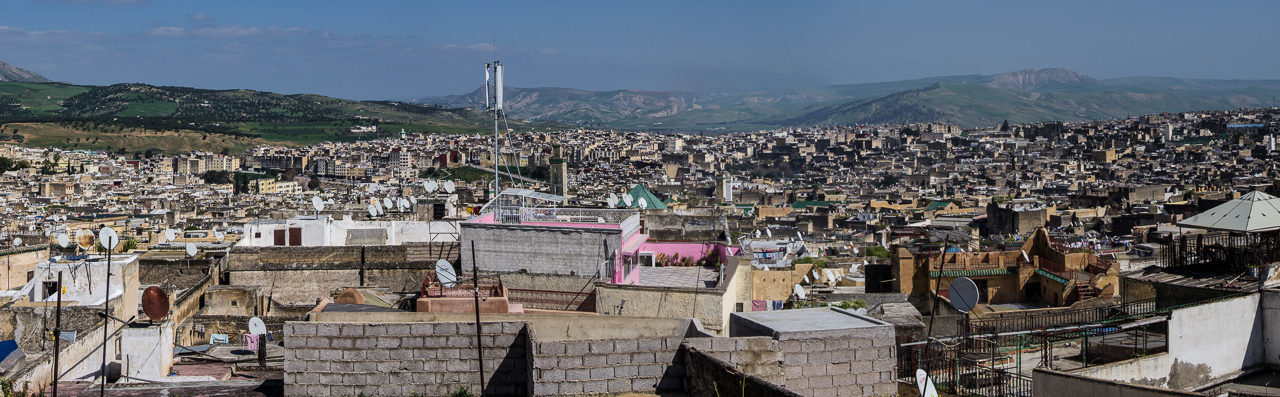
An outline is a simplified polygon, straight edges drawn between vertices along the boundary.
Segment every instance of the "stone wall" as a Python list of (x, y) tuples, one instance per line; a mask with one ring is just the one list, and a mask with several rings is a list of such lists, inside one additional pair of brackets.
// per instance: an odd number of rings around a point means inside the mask
[[(446, 395), (465, 387), (477, 396), (481, 394), (476, 371), (480, 368), (474, 324), (453, 322), (427, 323), (350, 323), (290, 322), (285, 325), (285, 394), (292, 396), (333, 395)], [(529, 395), (532, 388), (530, 374), (530, 337), (524, 322), (507, 321), (482, 323), (481, 334), (486, 388), (482, 394), (487, 396)]]
[(797, 397), (801, 395), (765, 380), (757, 376), (747, 374), (740, 370), (736, 366), (700, 351), (695, 348), (681, 349), (680, 355), (688, 368), (685, 380), (685, 390), (692, 395), (731, 395), (745, 397)]
[(725, 329), (724, 322), (726, 315), (724, 308), (726, 299), (733, 303), (733, 298), (726, 298), (727, 291), (723, 289), (711, 288), (702, 289), (686, 288), (637, 286), (616, 284), (601, 284), (596, 285), (596, 311), (601, 314), (640, 317), (681, 318), (697, 318), (705, 328), (720, 334)]

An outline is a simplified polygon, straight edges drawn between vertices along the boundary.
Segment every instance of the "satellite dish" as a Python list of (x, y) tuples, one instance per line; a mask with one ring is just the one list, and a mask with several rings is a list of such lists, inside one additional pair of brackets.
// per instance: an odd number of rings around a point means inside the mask
[(1027, 252), (1028, 251), (1022, 250), (1021, 252), (1023, 257), (1027, 262), (1031, 262), (1031, 261)]
[(13, 246), (18, 247), (16, 246), (21, 246), (21, 245), (23, 241), (20, 237), (15, 237), (12, 242), (13, 242)]
[(797, 231), (797, 236), (799, 240), (799, 241), (803, 242), (804, 240), (803, 236), (801, 232)]
[(951, 305), (959, 311), (966, 313), (972, 310), (978, 302), (979, 292), (975, 283), (970, 279), (966, 277), (961, 277), (952, 281), (950, 285), (949, 296)]
[(451, 181), (446, 181), (443, 183), (443, 187), (447, 194), (448, 193), (454, 193), (456, 186), (454, 182), (450, 180)]
[(642, 197), (638, 199), (638, 208), (642, 209), (646, 208), (648, 203), (646, 199)]
[(415, 197), (410, 197), (410, 200), (411, 204), (416, 205), (418, 201), (419, 200)]
[(187, 243), (185, 246), (185, 251), (186, 255), (190, 258), (195, 256), (197, 253), (197, 249), (194, 243)]
[(771, 238), (773, 237), (771, 230), (766, 228), (765, 230), (768, 237)]
[(159, 286), (150, 286), (143, 291), (142, 298), (142, 304), (145, 315), (152, 321), (161, 321), (169, 314), (170, 304), (168, 295)]
[(401, 211), (405, 211), (409, 209), (411, 205), (410, 201), (403, 198), (400, 198), (397, 203), (399, 208)]
[(924, 369), (917, 369), (915, 376), (918, 390), (923, 390), (922, 397), (938, 397), (939, 395), (932, 380)]
[(312, 201), (311, 199), (312, 205), (316, 212), (323, 211), (325, 203), (321, 198), (317, 196), (313, 196)]
[(452, 287), (457, 280), (457, 277), (455, 271), (450, 263), (444, 259), (439, 259), (436, 264), (436, 276), (438, 281), (442, 283), (445, 287)]
[(370, 204), (367, 208), (368, 213), (370, 217), (375, 217), (378, 215), (378, 211), (376, 207), (374, 205)]
[(631, 206), (634, 200), (634, 197), (628, 193), (622, 196), (622, 199), (624, 203), (627, 207)]
[(436, 191), (439, 187), (439, 185), (437, 181), (433, 180), (429, 180), (425, 182), (424, 181), (424, 186), (425, 190), (429, 193), (432, 193)]
[(167, 241), (172, 241), (176, 239), (178, 234), (177, 230), (171, 229), (166, 229), (164, 233), (165, 236)]
[(225, 238), (225, 234), (221, 232), (214, 232), (215, 237), (218, 242), (223, 242)]
[(806, 273), (803, 277), (804, 284), (805, 283), (810, 283), (809, 277)]
[(56, 238), (57, 244), (62, 248), (67, 248), (70, 244), (70, 238), (65, 234), (59, 233)]
[(98, 240), (101, 245), (108, 250), (114, 250), (119, 242), (119, 238), (116, 232), (111, 227), (103, 227), (99, 233)]
[(795, 284), (793, 287), (793, 291), (796, 296), (800, 299), (805, 299), (806, 295), (804, 290), (802, 286), (799, 284)]
[(44, 229), (43, 232), (44, 236), (48, 237), (48, 236), (52, 235), (52, 230), (48, 229)]
[(386, 197), (382, 198), (382, 208), (385, 209), (391, 209), (394, 205), (391, 199)]
[(614, 194), (612, 193), (611, 192), (609, 196), (606, 200), (607, 205), (608, 203), (608, 207), (612, 208), (616, 207), (619, 201), (619, 198)]
[(823, 269), (824, 276), (825, 276), (827, 281), (830, 282), (834, 282), (837, 278), (834, 272), (833, 273), (831, 269)]
[(373, 206), (377, 214), (383, 214), (384, 210), (382, 206), (381, 201), (377, 200), (374, 200), (374, 202)]
[(95, 239), (92, 233), (84, 229), (80, 229), (75, 234), (77, 246), (83, 250), (87, 250), (93, 247)]
[(758, 238), (762, 235), (761, 234), (760, 230), (755, 230), (754, 235), (757, 239)]
[(855, 255), (859, 254), (859, 248), (855, 247), (853, 248), (853, 252)]
[(259, 335), (266, 334), (267, 330), (265, 324), (259, 317), (254, 317), (249, 320), (248, 325), (248, 329), (250, 334)]

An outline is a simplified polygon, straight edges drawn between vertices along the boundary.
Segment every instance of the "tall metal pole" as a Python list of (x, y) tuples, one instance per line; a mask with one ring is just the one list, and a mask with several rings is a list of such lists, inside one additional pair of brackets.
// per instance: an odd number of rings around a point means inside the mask
[(111, 316), (109, 307), (110, 290), (109, 286), (111, 273), (112, 249), (106, 246), (112, 242), (100, 242), (107, 251), (106, 274), (104, 290), (104, 318), (102, 350), (101, 383), (100, 396), (105, 396), (105, 392), (108, 370), (107, 352), (109, 335), (109, 324), (111, 320)]
[(475, 254), (475, 240), (471, 241), (471, 248), (473, 259), (473, 282), (474, 294), (475, 316), (476, 342), (479, 365), (478, 372), (479, 370), (480, 388), (479, 395), (483, 397), (485, 389), (485, 377), (483, 351), (481, 330), (479, 299), (480, 291), (478, 287), (478, 267)]
[(61, 317), (62, 295), (63, 286), (62, 281), (62, 272), (58, 271), (57, 300), (55, 311), (55, 316), (54, 341), (53, 372), (51, 388), (53, 396), (58, 396), (59, 363), (61, 330), (60, 321)]
[[(497, 93), (502, 79), (499, 77), (502, 72), (499, 63), (496, 59), (494, 62), (494, 73), (495, 83), (493, 87), (494, 93), (493, 111), (494, 119), (494, 154), (493, 163), (495, 183), (494, 188), (494, 199), (496, 199), (500, 190), (499, 187), (500, 181), (498, 168), (499, 154), (499, 112), (501, 112), (501, 106), (498, 100)], [(500, 218), (494, 220), (500, 223)]]

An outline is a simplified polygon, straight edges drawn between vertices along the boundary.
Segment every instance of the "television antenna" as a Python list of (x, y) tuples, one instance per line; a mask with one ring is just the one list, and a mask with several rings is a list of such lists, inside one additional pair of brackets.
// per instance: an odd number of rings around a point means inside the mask
[[(492, 112), (494, 121), (493, 130), (493, 143), (494, 193), (495, 197), (500, 192), (499, 161), (500, 146), (499, 129), (499, 119), (503, 117), (503, 102), (504, 68), (500, 61), (496, 59), (491, 63), (485, 63), (485, 104), (486, 110)], [(452, 194), (452, 190), (446, 184), (446, 189)], [(495, 47), (495, 59), (496, 57), (496, 45)], [(492, 73), (492, 84), (490, 82)]]
[(101, 369), (103, 376), (101, 378), (101, 394), (105, 394), (109, 361), (107, 355), (107, 345), (110, 335), (109, 331), (110, 317), (110, 285), (112, 256), (112, 252), (119, 243), (119, 238), (116, 232), (112, 228), (104, 226), (99, 232), (99, 243), (103, 246), (106, 251), (106, 271), (104, 287), (104, 306), (103, 315), (106, 318), (103, 323), (103, 339), (101, 347), (102, 352)]

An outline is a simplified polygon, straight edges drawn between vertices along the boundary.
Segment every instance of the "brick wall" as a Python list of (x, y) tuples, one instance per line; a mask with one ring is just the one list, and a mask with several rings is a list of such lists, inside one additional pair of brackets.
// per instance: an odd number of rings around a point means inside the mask
[(683, 386), (684, 368), (676, 353), (683, 338), (641, 338), (621, 340), (593, 340), (537, 342), (533, 361), (534, 395), (595, 394), (641, 391), (680, 391)]
[[(292, 396), (329, 395), (447, 395), (463, 387), (478, 395), (480, 389), (476, 371), (479, 367), (474, 324), (453, 322), (425, 323), (348, 323), (290, 322), (285, 325), (285, 394)], [(484, 358), (486, 388), (483, 394), (487, 396), (528, 395), (532, 385), (529, 376), (529, 350), (530, 338), (524, 322), (488, 322), (481, 325), (481, 339)]]
[(790, 390), (806, 396), (841, 396), (888, 395), (896, 393), (894, 374), (896, 362), (895, 339), (892, 327), (887, 326), (861, 330), (856, 335), (826, 336), (818, 338), (797, 338), (778, 341), (783, 355), (782, 366), (785, 378), (780, 384)]
[(681, 356), (688, 367), (688, 375), (685, 379), (685, 388), (690, 395), (728, 395), (746, 397), (800, 397), (800, 395), (757, 376), (748, 374), (740, 370), (734, 365), (693, 348), (681, 349)]

